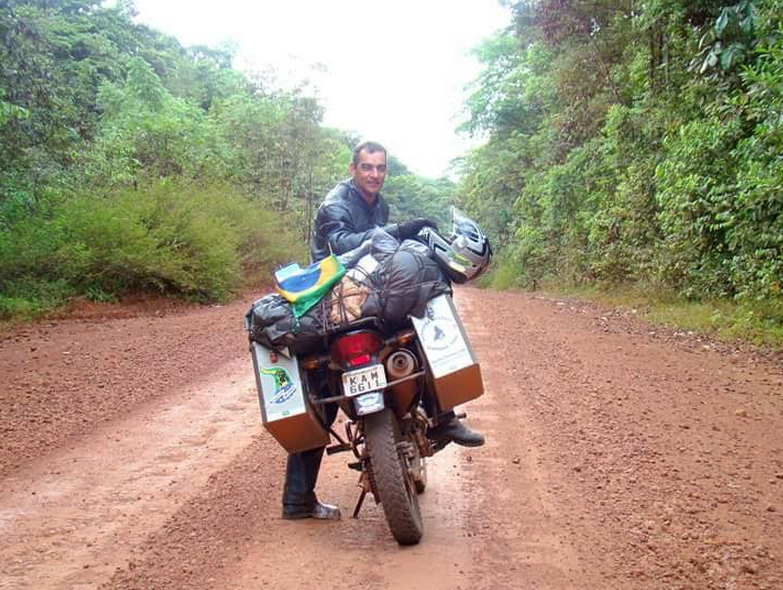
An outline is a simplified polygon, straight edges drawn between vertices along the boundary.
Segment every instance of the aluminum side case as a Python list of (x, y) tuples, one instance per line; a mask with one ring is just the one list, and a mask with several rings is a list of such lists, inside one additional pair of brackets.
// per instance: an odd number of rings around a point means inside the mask
[(423, 318), (411, 318), (425, 354), (432, 376), (437, 400), (442, 410), (449, 410), (456, 406), (483, 395), (483, 384), (479, 363), (463, 325), (458, 315), (452, 299), (448, 294), (442, 294), (428, 301)]
[(329, 433), (323, 427), (306, 400), (306, 392), (296, 357), (273, 351), (255, 342), (251, 342), (251, 350), (263, 422), (264, 426), (287, 452), (292, 453), (303, 451), (327, 445), (330, 440)]

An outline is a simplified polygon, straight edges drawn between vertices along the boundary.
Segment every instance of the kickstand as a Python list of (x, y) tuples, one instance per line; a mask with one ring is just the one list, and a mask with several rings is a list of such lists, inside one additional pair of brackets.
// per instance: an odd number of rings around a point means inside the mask
[(367, 493), (364, 489), (362, 491), (356, 505), (352, 516), (354, 519), (358, 518), (359, 513)]

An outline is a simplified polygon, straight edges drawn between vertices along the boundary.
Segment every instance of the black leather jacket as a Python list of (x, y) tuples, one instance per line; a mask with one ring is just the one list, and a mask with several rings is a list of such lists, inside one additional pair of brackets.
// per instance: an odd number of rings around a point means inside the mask
[(398, 224), (388, 224), (389, 207), (379, 193), (373, 206), (367, 204), (361, 196), (353, 180), (349, 179), (340, 183), (331, 190), (320, 205), (316, 215), (311, 251), (312, 261), (319, 261), (332, 253), (339, 255), (358, 247), (367, 239), (374, 228), (381, 227), (394, 237), (398, 238)]

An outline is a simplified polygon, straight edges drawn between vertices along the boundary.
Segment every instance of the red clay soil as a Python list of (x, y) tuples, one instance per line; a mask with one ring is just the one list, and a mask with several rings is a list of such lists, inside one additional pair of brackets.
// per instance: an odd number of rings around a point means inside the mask
[(226, 306), (196, 306), (161, 298), (138, 298), (122, 304), (98, 304), (80, 301), (70, 306), (68, 319), (54, 319), (19, 328), (3, 335), (0, 348), (0, 476), (49, 451), (62, 446), (70, 439), (92, 431), (96, 424), (120, 417), (133, 407), (204, 378), (217, 366), (246, 353), (247, 341), (242, 329), (242, 317), (249, 304), (242, 302)]
[(429, 486), (421, 498), (426, 534), (418, 546), (400, 549), (389, 535), (380, 507), (367, 501), (359, 519), (347, 518), (359, 494), (345, 454), (324, 459), (318, 495), (343, 507), (344, 520), (336, 522), (290, 522), (281, 520), (279, 503), (285, 455), (262, 428), (241, 319), (250, 299), (224, 307), (186, 307), (132, 312), (133, 317), (103, 318), (93, 310), (78, 319), (59, 319), (20, 329), (0, 342), (0, 536), (0, 588), (209, 589), (242, 588), (363, 588), (500, 589), (781, 589), (783, 583), (783, 371), (779, 360), (648, 326), (627, 315), (580, 302), (462, 288), (456, 300), (482, 365), (486, 394), (465, 407), (471, 424), (487, 434), (487, 446), (475, 450), (450, 447), (430, 461)]

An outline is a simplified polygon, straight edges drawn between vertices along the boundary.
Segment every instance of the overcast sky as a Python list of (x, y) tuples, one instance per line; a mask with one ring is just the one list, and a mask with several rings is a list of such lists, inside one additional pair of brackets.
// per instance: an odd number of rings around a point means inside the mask
[[(399, 0), (380, 2), (333, 0), (136, 0), (138, 21), (175, 36), (183, 45), (207, 44), (214, 47), (231, 40), (239, 46), (235, 67), (263, 71), (271, 64), (280, 74), (281, 86), (293, 79), (309, 78), (318, 89), (318, 96), (326, 111), (324, 123), (384, 143), (387, 149), (416, 173), (434, 178), (446, 173), (449, 161), (464, 152), (470, 144), (455, 133), (465, 95), (464, 87), (479, 71), (478, 65), (469, 54), (471, 48), (511, 21), (507, 12), (494, 0)], [(322, 70), (312, 68), (312, 64), (323, 64)]]

